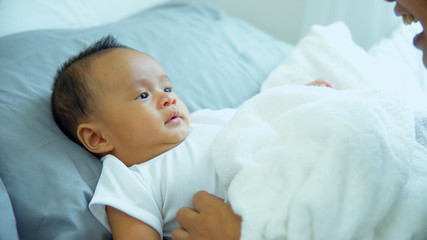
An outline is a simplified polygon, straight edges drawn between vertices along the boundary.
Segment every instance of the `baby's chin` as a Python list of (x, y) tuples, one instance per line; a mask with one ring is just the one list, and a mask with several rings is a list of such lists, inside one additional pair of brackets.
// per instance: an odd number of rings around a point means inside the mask
[(191, 131), (191, 126), (190, 128), (189, 126), (185, 128), (180, 130), (179, 132), (174, 134), (175, 135), (172, 140), (171, 142), (172, 142), (178, 145), (184, 141), (186, 140), (186, 139), (189, 135)]

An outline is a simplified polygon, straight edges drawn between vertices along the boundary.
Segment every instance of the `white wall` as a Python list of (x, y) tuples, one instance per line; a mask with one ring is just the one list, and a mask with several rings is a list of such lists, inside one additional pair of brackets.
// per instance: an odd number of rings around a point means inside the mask
[(278, 38), (294, 44), (307, 32), (311, 25), (316, 24), (327, 24), (339, 20), (343, 20), (352, 30), (354, 41), (363, 47), (367, 48), (377, 41), (383, 36), (388, 34), (401, 20), (395, 17), (392, 9), (394, 5), (383, 0), (280, 0), (199, 0), (210, 3), (220, 7), (230, 14), (236, 16), (245, 20), (260, 28)]

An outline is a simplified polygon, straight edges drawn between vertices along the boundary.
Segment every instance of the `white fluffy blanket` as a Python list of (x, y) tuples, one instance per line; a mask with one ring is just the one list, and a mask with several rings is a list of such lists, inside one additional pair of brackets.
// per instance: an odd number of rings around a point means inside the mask
[[(365, 88), (372, 85), (370, 79), (380, 75), (364, 71), (362, 66), (370, 62), (349, 66), (349, 60), (343, 51), (350, 45), (355, 48), (347, 28), (342, 23), (326, 27), (315, 27), (310, 34), (299, 43), (293, 53), (266, 82), (261, 93), (243, 104), (232, 119), (218, 135), (212, 147), (216, 169), (221, 179), (228, 187), (228, 199), (236, 213), (242, 216), (242, 239), (326, 240), (369, 239), (399, 240), (427, 238), (427, 163), (427, 153), (414, 140), (414, 119), (412, 111), (403, 102), (380, 91)], [(291, 83), (305, 83), (320, 77), (331, 80), (337, 89), (321, 87), (285, 86)]]

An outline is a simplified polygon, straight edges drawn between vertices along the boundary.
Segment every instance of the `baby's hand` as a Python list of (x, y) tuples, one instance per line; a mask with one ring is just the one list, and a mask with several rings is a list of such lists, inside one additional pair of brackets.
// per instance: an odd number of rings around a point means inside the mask
[(321, 79), (319, 79), (312, 82), (310, 82), (304, 85), (308, 86), (314, 86), (325, 87), (334, 88), (332, 84), (329, 81)]

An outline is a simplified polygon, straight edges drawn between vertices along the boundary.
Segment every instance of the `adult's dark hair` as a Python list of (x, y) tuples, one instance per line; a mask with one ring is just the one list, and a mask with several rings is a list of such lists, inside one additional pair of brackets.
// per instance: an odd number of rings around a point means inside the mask
[(91, 57), (105, 50), (117, 48), (130, 48), (120, 43), (111, 35), (107, 35), (89, 46), (76, 55), (71, 57), (57, 70), (52, 87), (51, 104), (51, 109), (53, 117), (56, 123), (65, 135), (66, 135), (72, 140), (82, 146), (82, 145), (77, 136), (77, 129), (81, 119), (88, 117), (91, 110), (89, 104), (90, 100), (93, 100), (93, 91), (91, 91), (88, 79), (90, 77), (89, 68)]

